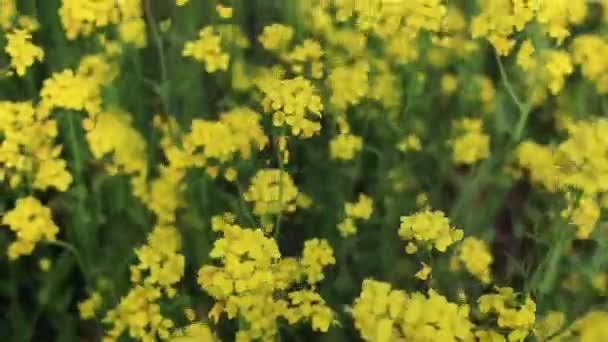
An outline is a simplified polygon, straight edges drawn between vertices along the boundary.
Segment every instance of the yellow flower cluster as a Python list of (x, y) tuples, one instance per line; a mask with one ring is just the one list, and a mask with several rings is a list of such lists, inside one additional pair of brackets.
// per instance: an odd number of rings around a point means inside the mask
[(320, 118), (323, 107), (321, 99), (312, 83), (308, 80), (300, 76), (292, 79), (269, 78), (264, 84), (260, 84), (260, 88), (265, 96), (262, 102), (265, 112), (272, 113), (274, 126), (279, 127), (283, 127), (286, 123), (291, 129), (291, 133), (295, 136), (310, 137), (320, 131), (321, 127), (320, 123), (309, 118), (312, 117)]
[[(105, 27), (112, 24), (128, 25), (120, 28), (124, 36), (126, 42), (139, 42), (135, 44), (141, 46), (142, 37), (145, 37), (145, 25), (142, 18), (143, 14), (141, 0), (126, 0), (122, 1), (104, 0), (91, 1), (85, 0), (63, 0), (59, 13), (61, 21), (67, 37), (72, 40), (76, 38), (80, 35), (88, 36), (96, 29)], [(137, 28), (133, 27), (135, 24)]]
[(51, 210), (34, 197), (31, 196), (18, 199), (14, 208), (2, 216), (1, 223), (5, 225), (16, 234), (17, 240), (11, 243), (7, 251), (9, 259), (16, 259), (23, 255), (30, 255), (36, 244), (41, 240), (55, 240), (58, 233), (59, 229), (52, 220)]
[(79, 303), (78, 302), (78, 307), (79, 313), (81, 318), (85, 320), (91, 319), (95, 317), (95, 313), (99, 308), (102, 305), (103, 301), (101, 296), (98, 292), (94, 292), (85, 300)]
[(78, 111), (85, 111), (93, 122), (95, 117), (101, 110), (101, 86), (112, 80), (114, 76), (111, 65), (107, 62), (103, 56), (97, 55), (90, 55), (82, 58), (80, 65), (76, 71), (68, 69), (55, 73), (49, 78), (44, 81), (40, 95), (41, 99), (39, 104), (37, 110), (43, 113), (50, 113), (53, 109), (60, 108)]
[(434, 248), (441, 252), (445, 252), (449, 246), (463, 238), (463, 231), (451, 226), (449, 220), (442, 211), (432, 211), (426, 208), (425, 210), (409, 216), (402, 216), (400, 220), (401, 222), (398, 233), (401, 238), (408, 241), (405, 251), (409, 254), (415, 253), (418, 249), (418, 245), (427, 244), (428, 248)]
[(580, 0), (574, 1), (558, 0), (558, 2), (525, 0), (517, 1), (503, 0), (489, 2), (479, 1), (482, 12), (471, 21), (471, 33), (474, 38), (485, 37), (494, 47), (500, 55), (508, 55), (515, 44), (515, 39), (511, 36), (524, 29), (528, 23), (535, 22), (539, 24), (549, 37), (556, 39), (560, 45), (569, 34), (569, 27), (582, 22), (587, 14), (587, 2)]
[[(282, 258), (275, 240), (265, 236), (262, 230), (243, 228), (233, 223), (230, 217), (214, 217), (212, 224), (213, 229), (222, 233), (223, 237), (216, 240), (210, 256), (220, 262), (220, 266), (205, 265), (199, 270), (198, 283), (217, 301), (209, 316), (217, 320), (224, 311), (230, 319), (239, 317), (247, 323), (247, 327), (238, 331), (236, 341), (272, 340), (277, 333), (277, 319), (283, 317), (293, 324), (304, 319), (311, 320), (315, 330), (327, 331), (333, 319), (333, 314), (319, 295), (312, 290), (287, 291), (293, 284), (299, 282), (302, 276), (306, 276), (309, 284), (313, 285), (322, 279), (322, 268), (335, 262), (332, 251), (326, 241), (315, 239), (306, 241), (301, 261), (291, 258)], [(284, 292), (286, 300), (274, 294), (278, 291)]]
[(282, 52), (286, 50), (292, 39), (294, 34), (293, 28), (289, 26), (281, 24), (273, 24), (265, 27), (262, 32), (258, 39), (262, 45), (266, 50), (278, 52)]
[(469, 305), (459, 305), (451, 302), (431, 289), (427, 295), (418, 292), (408, 293), (404, 291), (391, 289), (390, 284), (366, 278), (363, 283), (361, 293), (355, 300), (351, 312), (355, 322), (355, 326), (366, 341), (382, 342), (397, 341), (474, 341), (473, 330), (474, 326), (469, 319)]
[(321, 59), (324, 53), (320, 43), (317, 40), (307, 39), (300, 44), (296, 46), (290, 51), (280, 56), (291, 66), (291, 70), (297, 75), (308, 75), (313, 79), (319, 79), (323, 77), (324, 64)]
[(308, 283), (312, 285), (324, 279), (323, 269), (327, 266), (335, 264), (335, 259), (333, 255), (333, 250), (326, 239), (319, 239), (315, 238), (305, 242), (300, 263)]
[(364, 194), (360, 194), (357, 202), (345, 204), (345, 218), (342, 222), (338, 224), (338, 229), (341, 235), (345, 237), (356, 234), (357, 230), (355, 220), (368, 220), (371, 216), (373, 212), (373, 200), (368, 196)]
[(27, 102), (14, 102), (0, 101), (0, 161), (0, 181), (8, 180), (10, 186), (14, 188), (24, 183), (28, 186), (36, 189), (45, 190), (52, 187), (65, 192), (72, 181), (72, 176), (67, 170), (66, 162), (60, 156), (62, 147), (54, 143), (57, 133), (57, 123), (46, 114), (36, 112), (31, 103)]
[(583, 239), (588, 238), (595, 226), (600, 214), (600, 209), (597, 196), (608, 191), (607, 183), (608, 179), (608, 162), (604, 157), (608, 150), (608, 143), (603, 132), (608, 128), (608, 120), (601, 118), (593, 121), (565, 122), (568, 138), (556, 146), (542, 145), (530, 141), (526, 141), (520, 144), (517, 150), (518, 164), (528, 170), (531, 180), (542, 185), (548, 190), (553, 192), (562, 191), (568, 196), (569, 190), (576, 189), (582, 191), (583, 195), (580, 201), (574, 201), (569, 197), (569, 206), (563, 211), (563, 215), (571, 218), (572, 222), (577, 228), (577, 237)]
[(569, 203), (568, 207), (561, 212), (562, 216), (570, 219), (572, 224), (577, 227), (576, 236), (577, 239), (588, 239), (595, 228), (600, 216), (601, 209), (595, 198), (588, 196), (584, 196), (576, 200), (568, 193), (566, 196)]
[(220, 70), (224, 71), (228, 69), (228, 66), (230, 57), (227, 53), (223, 52), (221, 44), (222, 42), (221, 36), (216, 33), (214, 27), (210, 26), (202, 28), (199, 32), (199, 36), (197, 40), (187, 41), (181, 54), (186, 57), (191, 57), (197, 61), (205, 64), (205, 69), (209, 74)]
[(489, 136), (484, 133), (482, 129), (482, 122), (480, 119), (466, 118), (458, 122), (457, 123), (456, 127), (461, 133), (451, 143), (453, 150), (453, 159), (456, 163), (465, 164), (473, 164), (488, 157), (490, 153), (489, 148), (490, 140)]
[(108, 311), (102, 322), (111, 326), (104, 338), (104, 342), (117, 341), (122, 334), (127, 331), (130, 337), (136, 339), (147, 342), (155, 341), (159, 338), (164, 339), (168, 339), (171, 334), (171, 330), (174, 326), (173, 320), (162, 316), (160, 305), (156, 302), (162, 297), (161, 291), (156, 288), (137, 285), (119, 302), (118, 306)]
[(350, 106), (356, 105), (366, 96), (369, 91), (369, 79), (368, 81), (369, 65), (365, 62), (361, 61), (351, 65), (341, 65), (332, 69), (328, 78), (329, 87), (332, 91), (330, 102), (337, 110), (344, 111)]
[(330, 141), (330, 156), (334, 159), (347, 161), (348, 160), (352, 160), (355, 156), (355, 155), (361, 151), (363, 145), (363, 141), (361, 137), (353, 134), (347, 133), (343, 133), (338, 135)]
[(523, 341), (530, 333), (534, 325), (535, 321), (536, 304), (528, 295), (522, 304), (518, 304), (519, 294), (509, 287), (497, 288), (497, 294), (482, 295), (478, 300), (479, 310), (484, 315), (496, 314), (498, 327), (509, 330), (508, 341)]
[(132, 281), (141, 282), (142, 272), (149, 272), (143, 279), (143, 283), (147, 286), (155, 286), (163, 289), (171, 298), (175, 293), (173, 286), (182, 278), (185, 264), (184, 256), (179, 253), (181, 244), (180, 237), (177, 229), (171, 226), (157, 226), (149, 235), (147, 244), (135, 250), (139, 263), (137, 266), (131, 266)]
[(594, 82), (599, 93), (603, 94), (608, 93), (608, 63), (601, 56), (608, 52), (608, 42), (601, 36), (593, 34), (583, 34), (574, 38), (572, 45), (572, 60), (575, 65), (580, 65), (582, 73), (584, 77)]
[(16, 15), (17, 11), (15, 0), (4, 0), (0, 2), (0, 27), (5, 29), (10, 27), (12, 25), (13, 17)]
[[(145, 173), (147, 166), (145, 156), (145, 142), (143, 138), (131, 125), (131, 118), (130, 114), (116, 110), (114, 111), (104, 111), (98, 115), (87, 131), (86, 138), (93, 156), (98, 159), (102, 159), (105, 156), (112, 155), (112, 163), (106, 166), (111, 173), (115, 173), (119, 171), (129, 174), (141, 172)], [(112, 139), (107, 138), (112, 135)]]
[(185, 266), (184, 256), (180, 254), (180, 237), (176, 228), (172, 226), (157, 225), (149, 235), (147, 244), (135, 250), (138, 260), (138, 264), (131, 267), (131, 279), (133, 286), (127, 295), (123, 297), (118, 305), (106, 313), (102, 321), (111, 327), (103, 341), (116, 341), (126, 330), (130, 337), (144, 341), (154, 341), (159, 337), (166, 340), (173, 332), (175, 326), (172, 320), (163, 316), (159, 302), (164, 296), (173, 297), (176, 293), (174, 287), (182, 278)]
[(469, 272), (476, 277), (482, 282), (488, 284), (491, 280), (491, 270), (490, 268), (493, 261), (493, 257), (487, 245), (484, 241), (474, 237), (468, 237), (464, 239), (459, 247), (459, 258), (467, 270)]
[(295, 211), (296, 207), (295, 201), (298, 194), (298, 190), (291, 177), (288, 173), (279, 169), (260, 169), (252, 179), (250, 186), (244, 195), (244, 199), (249, 202), (253, 202), (254, 206), (253, 212), (258, 216), (271, 215), (276, 215), (282, 212), (291, 212)]
[(31, 66), (37, 60), (41, 62), (44, 56), (44, 51), (39, 47), (33, 44), (31, 41), (32, 36), (30, 31), (22, 29), (16, 29), (6, 35), (8, 42), (5, 48), (5, 50), (11, 58), (11, 66), (16, 71), (17, 75), (22, 76), (25, 74), (27, 68)]

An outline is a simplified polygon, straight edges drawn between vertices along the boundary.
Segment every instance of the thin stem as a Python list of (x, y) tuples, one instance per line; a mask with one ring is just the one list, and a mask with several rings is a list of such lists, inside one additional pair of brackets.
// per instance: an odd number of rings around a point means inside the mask
[[(164, 52), (164, 46), (163, 41), (156, 24), (155, 21), (150, 0), (144, 0), (145, 8), (145, 14), (156, 48), (159, 60), (160, 74), (163, 87), (168, 80), (168, 73), (166, 64), (166, 60)], [(163, 107), (164, 111), (165, 111), (164, 115), (169, 115), (170, 108), (166, 98), (161, 89), (157, 89), (157, 92), (160, 97)]]
[(86, 281), (88, 279), (85, 266), (79, 253), (75, 247), (73, 245), (63, 241), (57, 240), (42, 240), (39, 242), (46, 244), (54, 246), (60, 247), (73, 254), (74, 257)]
[(78, 183), (80, 181), (82, 169), (80, 156), (79, 149), (80, 144), (78, 142), (76, 134), (75, 122), (77, 119), (76, 114), (70, 113), (66, 113), (68, 122), (69, 137), (72, 151), (73, 155), (73, 164), (75, 177)]
[(504, 86), (508, 93), (519, 109), (520, 115), (514, 131), (512, 137), (512, 139), (516, 142), (520, 140), (529, 116), (531, 108), (529, 103), (524, 103), (515, 92), (506, 72), (505, 68), (499, 55), (495, 52), (495, 56)]
[(279, 176), (279, 196), (278, 200), (279, 204), (279, 212), (276, 217), (276, 220), (274, 230), (274, 236), (278, 241), (279, 235), (282, 215), (283, 207), (283, 181), (284, 165), (280, 147), (281, 139), (284, 135), (285, 130), (283, 125), (281, 133), (276, 141), (275, 145), (276, 155), (280, 171)]

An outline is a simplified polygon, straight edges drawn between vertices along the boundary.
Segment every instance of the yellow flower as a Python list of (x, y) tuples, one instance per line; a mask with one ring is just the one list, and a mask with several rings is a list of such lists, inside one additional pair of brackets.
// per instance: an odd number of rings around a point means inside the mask
[(361, 137), (356, 135), (350, 134), (340, 134), (330, 141), (330, 154), (333, 159), (342, 160), (352, 160), (358, 152), (360, 152), (362, 148), (363, 142)]
[(491, 279), (491, 271), (490, 267), (493, 261), (493, 257), (486, 243), (485, 242), (474, 237), (467, 237), (462, 242), (459, 255), (460, 261), (462, 261), (468, 271), (484, 283), (489, 283)]
[(33, 197), (25, 197), (17, 200), (15, 208), (6, 213), (2, 218), (1, 223), (5, 225), (16, 234), (16, 241), (12, 242), (9, 247), (7, 252), (10, 259), (13, 260), (23, 255), (30, 255), (35, 247), (35, 244), (44, 239), (54, 241), (59, 231), (59, 229), (52, 220), (51, 210), (47, 207), (42, 205), (39, 200)]
[(422, 263), (422, 267), (421, 268), (415, 275), (415, 277), (420, 279), (423, 280), (427, 280), (430, 275), (431, 275), (432, 269), (432, 268), (425, 263)]
[(369, 82), (368, 78), (369, 70), (369, 63), (361, 61), (351, 65), (343, 65), (336, 67), (330, 72), (328, 80), (332, 95), (329, 102), (339, 110), (345, 110), (350, 106), (356, 105), (366, 96), (369, 91)]
[(191, 57), (200, 62), (205, 64), (205, 69), (209, 74), (220, 70), (227, 71), (230, 58), (228, 54), (222, 51), (221, 42), (221, 37), (217, 34), (212, 26), (203, 27), (199, 32), (199, 36), (197, 40), (187, 41), (181, 54), (186, 57)]
[(260, 169), (252, 179), (250, 187), (244, 195), (245, 200), (249, 202), (254, 202), (254, 213), (260, 216), (270, 214), (277, 214), (283, 211), (288, 212), (293, 212), (296, 208), (295, 202), (298, 192), (298, 190), (291, 177), (287, 172), (277, 169)]
[(94, 292), (85, 300), (79, 303), (78, 304), (78, 308), (81, 318), (85, 320), (91, 319), (95, 317), (95, 313), (100, 307), (102, 303), (102, 299), (100, 294), (98, 292)]
[(317, 91), (310, 81), (300, 76), (292, 79), (282, 79), (274, 77), (270, 77), (262, 83), (258, 85), (265, 96), (262, 102), (265, 111), (273, 114), (273, 125), (277, 127), (282, 127), (286, 124), (291, 127), (291, 133), (296, 136), (310, 137), (320, 131), (321, 127), (320, 123), (311, 119), (310, 117), (320, 118), (323, 109), (323, 105)]
[(531, 40), (528, 39), (521, 44), (519, 51), (517, 55), (517, 64), (525, 71), (529, 71), (535, 69), (536, 65), (536, 61), (533, 56), (535, 50)]
[(308, 284), (313, 284), (321, 281), (324, 277), (322, 270), (326, 266), (335, 264), (336, 261), (333, 255), (333, 250), (326, 239), (316, 239), (305, 240), (301, 263), (303, 270), (306, 275)]
[(220, 4), (219, 4), (217, 5), (216, 6), (216, 10), (220, 17), (226, 19), (232, 18), (233, 14), (233, 10), (231, 7), (227, 7)]
[(39, 268), (44, 272), (48, 272), (50, 269), (52, 265), (52, 261), (48, 258), (43, 258), (39, 260)]
[(390, 284), (368, 279), (364, 279), (362, 286), (361, 294), (355, 300), (351, 312), (357, 329), (365, 341), (453, 341), (460, 340), (464, 341), (475, 340), (472, 332), (473, 326), (468, 317), (469, 311), (468, 305), (459, 305), (450, 302), (444, 297), (438, 294), (432, 289), (428, 291), (428, 296), (418, 292), (409, 294), (404, 291), (391, 289)]
[(289, 26), (281, 24), (272, 24), (264, 27), (262, 34), (258, 38), (263, 47), (268, 50), (278, 52), (285, 50), (288, 46), (292, 39), (294, 34), (294, 30)]
[(453, 158), (455, 162), (465, 164), (472, 164), (489, 157), (489, 136), (482, 132), (481, 123), (480, 119), (474, 119), (466, 118), (457, 123), (458, 128), (464, 132), (451, 142), (453, 150)]
[[(431, 211), (427, 209), (413, 215), (401, 217), (401, 224), (399, 230), (399, 236), (406, 240), (410, 240), (409, 243), (431, 243), (439, 252), (445, 252), (448, 246), (462, 239), (463, 234), (462, 230), (451, 227), (448, 219), (442, 211)], [(408, 253), (415, 249), (408, 247)]]
[(499, 327), (509, 329), (508, 340), (512, 342), (517, 341), (523, 341), (529, 334), (534, 326), (535, 320), (536, 304), (529, 296), (525, 297), (524, 303), (519, 304), (517, 300), (518, 296), (511, 287), (504, 287), (502, 288), (497, 288), (497, 294), (491, 294), (483, 295), (478, 298), (478, 303), (481, 314), (485, 316), (494, 313), (497, 317), (497, 323)]
[(360, 194), (357, 202), (353, 203), (345, 203), (345, 212), (348, 217), (366, 220), (370, 218), (373, 211), (373, 200), (368, 196), (364, 194)]
[(17, 75), (22, 76), (25, 74), (27, 68), (31, 66), (37, 60), (41, 62), (44, 56), (44, 51), (39, 47), (31, 43), (31, 33), (27, 30), (16, 29), (6, 35), (8, 41), (6, 45), (5, 50), (11, 58), (11, 67), (16, 70)]

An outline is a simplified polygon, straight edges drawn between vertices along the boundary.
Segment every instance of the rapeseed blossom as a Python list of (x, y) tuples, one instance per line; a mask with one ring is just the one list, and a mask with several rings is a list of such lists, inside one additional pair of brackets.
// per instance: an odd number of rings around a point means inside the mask
[(19, 76), (23, 76), (25, 73), (27, 68), (31, 66), (36, 60), (41, 62), (44, 56), (44, 51), (39, 47), (30, 42), (32, 37), (30, 31), (19, 29), (17, 29), (12, 32), (7, 34), (7, 38), (8, 42), (5, 48), (5, 50), (11, 58), (11, 65)]
[(34, 197), (25, 197), (17, 200), (14, 208), (2, 216), (1, 223), (6, 226), (15, 233), (17, 239), (9, 245), (7, 252), (10, 259), (15, 259), (21, 256), (31, 254), (36, 244), (41, 240), (47, 240), (54, 241), (59, 233), (59, 229), (52, 220), (51, 210)]
[(200, 62), (205, 64), (205, 69), (209, 74), (220, 70), (224, 71), (227, 70), (230, 58), (229, 54), (222, 51), (221, 41), (221, 37), (215, 32), (214, 27), (209, 26), (202, 28), (199, 32), (199, 36), (197, 40), (187, 41), (181, 54), (186, 57), (191, 57)]
[(451, 226), (449, 220), (442, 211), (432, 211), (426, 208), (426, 210), (407, 216), (402, 216), (400, 220), (401, 222), (398, 233), (400, 237), (408, 242), (408, 254), (416, 250), (414, 246), (419, 245), (426, 245), (430, 248), (434, 248), (441, 252), (445, 252), (449, 246), (462, 239), (463, 235), (463, 231)]
[(608, 287), (604, 248), (608, 202), (608, 122), (605, 118), (608, 76), (607, 1), (563, 0), (448, 1), (444, 0), (320, 0), (269, 2), (258, 6), (236, 1), (66, 0), (35, 3), (0, 0), (0, 91), (0, 241), (9, 256), (0, 262), (9, 272), (0, 272), (1, 293), (28, 300), (13, 300), (6, 320), (0, 321), (0, 336), (10, 340), (35, 337), (41, 328), (49, 338), (154, 341), (270, 341), (302, 338), (379, 341), (444, 341), (607, 340), (607, 312), (600, 306)]

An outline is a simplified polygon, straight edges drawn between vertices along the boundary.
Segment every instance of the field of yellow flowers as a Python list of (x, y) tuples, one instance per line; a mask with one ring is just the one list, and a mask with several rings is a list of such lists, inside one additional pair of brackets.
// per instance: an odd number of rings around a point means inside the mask
[(0, 0), (0, 341), (283, 341), (461, 342), (544, 341), (608, 342), (608, 103), (608, 0)]

